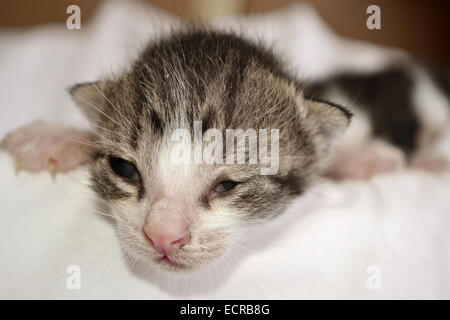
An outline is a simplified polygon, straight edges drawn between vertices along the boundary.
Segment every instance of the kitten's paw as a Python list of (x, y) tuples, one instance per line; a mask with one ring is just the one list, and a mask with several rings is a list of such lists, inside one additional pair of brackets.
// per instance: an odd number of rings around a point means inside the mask
[(72, 127), (54, 124), (48, 124), (41, 121), (37, 121), (18, 129), (8, 134), (0, 143), (0, 147), (9, 153), (14, 157), (16, 167), (16, 171), (23, 170), (34, 172), (45, 171), (50, 171), (53, 175), (59, 172), (65, 172), (77, 167), (90, 161), (94, 152), (92, 145), (92, 134)]
[(439, 154), (433, 153), (419, 153), (412, 157), (411, 162), (411, 166), (417, 168), (423, 169), (427, 171), (438, 173), (442, 172), (450, 168), (450, 164), (448, 159), (444, 156)]
[(332, 166), (326, 175), (334, 179), (342, 179), (346, 178), (355, 179), (367, 179), (376, 174), (386, 173), (398, 170), (404, 167), (406, 163), (404, 154), (399, 149), (383, 143), (375, 143), (356, 152), (353, 152), (342, 157), (336, 162)]

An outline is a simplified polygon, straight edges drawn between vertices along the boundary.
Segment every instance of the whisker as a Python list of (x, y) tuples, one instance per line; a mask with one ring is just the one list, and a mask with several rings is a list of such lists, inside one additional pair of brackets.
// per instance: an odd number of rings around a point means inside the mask
[[(282, 270), (265, 257), (263, 256), (257, 256), (261, 259), (264, 260), (269, 264), (276, 269), (281, 272)], [(256, 253), (258, 252), (254, 250), (243, 245), (238, 243), (239, 242), (233, 242), (233, 246), (234, 245), (240, 246), (239, 247), (247, 250), (252, 253)]]
[(268, 107), (267, 111), (262, 114), (258, 115), (257, 120), (258, 121), (271, 112), (282, 103), (285, 101), (286, 101), (287, 97), (286, 97), (282, 99), (278, 102), (269, 108)]
[(299, 116), (301, 116), (301, 113), (300, 112), (296, 112), (296, 114), (288, 120), (285, 122), (280, 126), (279, 127), (280, 130), (290, 122), (294, 119), (298, 117)]
[(115, 120), (113, 119), (104, 112), (99, 109), (95, 106), (85, 99), (80, 95), (75, 94), (77, 97), (81, 99), (98, 112), (102, 114), (113, 122), (115, 123), (124, 129), (126, 128), (121, 124)]
[(100, 94), (105, 98), (107, 102), (111, 104), (111, 105), (119, 114), (122, 118), (124, 118), (131, 126), (132, 122), (129, 119), (122, 114), (119, 110), (100, 90), (95, 83), (96, 82), (91, 81), (91, 83)]
[(97, 128), (105, 131), (113, 135), (115, 135), (121, 138), (126, 141), (130, 138), (126, 136), (122, 133), (118, 131), (113, 131), (115, 130), (108, 129), (104, 127), (91, 123), (91, 125)]
[[(256, 276), (259, 278), (259, 283), (267, 283), (268, 281), (268, 277), (267, 270), (260, 268), (260, 265), (259, 265), (255, 268), (251, 267), (251, 271), (253, 275), (256, 270), (257, 272)], [(236, 255), (238, 259), (240, 257), (245, 257), (248, 255), (247, 254), (239, 250), (239, 248), (232, 246), (230, 247), (233, 253), (235, 253), (235, 257)], [(264, 264), (268, 262), (263, 260)], [(279, 270), (278, 268), (275, 269)]]
[(87, 142), (88, 141), (85, 141), (74, 139), (68, 136), (64, 136), (63, 135), (64, 139), (74, 142), (78, 144), (81, 144), (95, 148), (96, 146), (95, 144)]
[(293, 252), (299, 255), (309, 258), (317, 258), (316, 256), (309, 253), (306, 253), (290, 247), (283, 245), (275, 243), (272, 243), (272, 245), (288, 250)]
[[(116, 131), (109, 129), (106, 128), (91, 122), (91, 125), (99, 129), (101, 129), (108, 132), (112, 134), (116, 134), (121, 135), (118, 131)], [(121, 136), (125, 137), (124, 135)]]
[(124, 223), (125, 223), (127, 222), (117, 217), (103, 212), (99, 210), (93, 210), (93, 212), (97, 213), (104, 216), (114, 219), (118, 221), (120, 221)]

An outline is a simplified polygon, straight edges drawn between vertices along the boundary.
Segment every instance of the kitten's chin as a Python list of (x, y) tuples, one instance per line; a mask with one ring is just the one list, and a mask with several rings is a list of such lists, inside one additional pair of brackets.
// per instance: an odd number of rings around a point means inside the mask
[(148, 257), (143, 257), (140, 259), (140, 263), (144, 264), (148, 270), (149, 268), (154, 272), (161, 274), (169, 274), (175, 276), (180, 276), (194, 274), (197, 272), (202, 270), (210, 261), (206, 261), (201, 263), (185, 263), (174, 260), (167, 257), (161, 257), (154, 259), (148, 259)]
[(194, 265), (182, 263), (176, 261), (166, 256), (165, 256), (161, 258), (156, 259), (158, 260), (153, 263), (156, 263), (159, 269), (164, 272), (175, 273), (179, 274), (195, 272), (194, 271), (200, 268), (200, 266), (198, 265)]
[(142, 269), (157, 273), (177, 275), (186, 275), (195, 273), (203, 269), (207, 265), (215, 260), (216, 258), (206, 260), (196, 261), (195, 257), (185, 256), (181, 258), (176, 256), (172, 257), (164, 256), (156, 256), (150, 252), (143, 252), (141, 251), (137, 252), (134, 250), (128, 250), (131, 248), (124, 248), (127, 252), (126, 256), (131, 258), (128, 264), (132, 270), (138, 261), (138, 263)]

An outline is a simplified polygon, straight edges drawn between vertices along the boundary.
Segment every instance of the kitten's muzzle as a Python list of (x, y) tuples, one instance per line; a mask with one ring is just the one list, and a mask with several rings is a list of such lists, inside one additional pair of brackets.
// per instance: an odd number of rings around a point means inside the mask
[(189, 242), (189, 233), (181, 228), (173, 228), (173, 226), (167, 226), (155, 231), (155, 228), (148, 228), (144, 227), (144, 232), (150, 242), (157, 252), (164, 256), (168, 256)]
[(144, 233), (151, 244), (157, 252), (163, 256), (169, 256), (186, 244), (190, 241), (189, 231), (184, 214), (186, 208), (174, 199), (163, 198), (152, 204), (152, 207), (149, 213), (143, 228)]

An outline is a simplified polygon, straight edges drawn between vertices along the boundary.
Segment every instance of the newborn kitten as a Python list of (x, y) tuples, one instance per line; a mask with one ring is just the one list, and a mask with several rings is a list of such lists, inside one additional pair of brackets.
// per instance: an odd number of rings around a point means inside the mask
[[(341, 90), (339, 77), (332, 78), (327, 82), (308, 85), (305, 97), (302, 84), (288, 73), (272, 53), (235, 35), (211, 31), (190, 31), (151, 43), (129, 69), (117, 77), (74, 86), (70, 92), (79, 108), (93, 124), (95, 133), (82, 132), (73, 128), (34, 123), (9, 134), (1, 145), (15, 157), (18, 168), (34, 171), (49, 170), (53, 172), (69, 170), (87, 162), (90, 156), (91, 187), (116, 219), (117, 229), (124, 252), (157, 269), (179, 272), (193, 270), (221, 256), (226, 250), (233, 234), (239, 227), (264, 221), (277, 216), (295, 196), (301, 195), (316, 177), (328, 168), (330, 156), (334, 161), (328, 172), (334, 176), (367, 176), (376, 172), (373, 163), (382, 162), (385, 151), (391, 147), (397, 156), (397, 150), (385, 141), (399, 142), (388, 134), (397, 132), (391, 128), (386, 132), (375, 126), (364, 135), (358, 134), (355, 145), (349, 154), (336, 152), (333, 146), (338, 141), (337, 150), (345, 150), (353, 138), (347, 134), (339, 141), (350, 122), (351, 112), (335, 104), (325, 102), (321, 99), (332, 96), (334, 87)], [(213, 162), (177, 161), (173, 151), (185, 150), (189, 153), (188, 160), (192, 160), (199, 145), (186, 139), (174, 140), (174, 133), (182, 129), (195, 139), (199, 137), (198, 126), (200, 120), (201, 149), (212, 150)], [(251, 161), (255, 146), (251, 142), (252, 133), (266, 129), (271, 133), (266, 140), (258, 139), (259, 156), (266, 145), (271, 159), (276, 160), (276, 170), (267, 175), (261, 170), (268, 166), (265, 161)], [(235, 133), (236, 139), (245, 142), (232, 149), (218, 142), (230, 142), (227, 134), (224, 139), (204, 139), (215, 129), (224, 134), (229, 129), (244, 129)], [(370, 112), (366, 115), (355, 108), (357, 115), (371, 127)], [(409, 124), (410, 117), (399, 117), (390, 125)], [(226, 160), (235, 155), (244, 157), (244, 162)], [(408, 153), (412, 152), (413, 146), (406, 142)], [(390, 119), (382, 108), (384, 119)], [(368, 98), (377, 97), (376, 91)], [(404, 136), (406, 141), (413, 136)]]
[(420, 61), (405, 55), (402, 61), (392, 61), (386, 68), (373, 72), (343, 72), (332, 75), (325, 79), (308, 84), (305, 88), (305, 95), (319, 99), (324, 99), (343, 104), (354, 114), (350, 128), (340, 140), (333, 150), (332, 163), (327, 174), (335, 178), (368, 178), (374, 174), (392, 171), (408, 165), (437, 172), (448, 168), (450, 156), (450, 71), (427, 62)]

